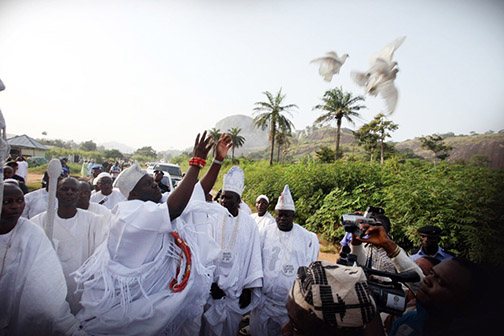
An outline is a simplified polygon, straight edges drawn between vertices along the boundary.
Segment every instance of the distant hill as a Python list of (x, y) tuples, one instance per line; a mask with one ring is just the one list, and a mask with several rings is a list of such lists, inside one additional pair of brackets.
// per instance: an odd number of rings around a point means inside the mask
[(135, 150), (133, 148), (121, 143), (115, 142), (106, 142), (108, 143), (97, 144), (103, 146), (104, 148), (109, 150), (114, 149), (116, 149), (123, 153), (128, 154), (132, 154)]
[[(454, 148), (451, 152), (451, 154), (447, 161), (452, 162), (459, 160), (463, 160), (466, 162), (470, 162), (475, 155), (488, 158), (488, 166), (495, 169), (500, 168), (504, 168), (504, 133), (495, 133), (493, 134), (482, 134), (455, 136), (447, 136), (444, 142), (448, 145)], [(415, 154), (428, 159), (432, 159), (434, 156), (432, 152), (421, 148), (419, 138), (414, 139), (395, 144), (395, 146), (398, 150), (409, 149)]]
[(225, 132), (229, 129), (237, 127), (242, 129), (239, 134), (245, 138), (244, 146), (236, 149), (235, 152), (235, 156), (246, 155), (255, 152), (263, 150), (267, 147), (269, 143), (267, 130), (263, 131), (254, 127), (253, 124), (253, 118), (245, 115), (233, 115), (223, 119), (216, 123), (215, 128), (220, 130), (221, 132)]
[[(444, 134), (446, 144), (454, 147), (447, 161), (452, 162), (462, 160), (468, 163), (476, 156), (480, 159), (487, 160), (489, 167), (504, 169), (504, 133), (464, 135), (456, 135), (452, 133)], [(217, 122), (215, 128), (225, 131), (231, 128), (238, 127), (242, 128), (240, 135), (244, 136), (246, 140), (244, 146), (236, 150), (235, 155), (238, 156), (242, 155), (253, 158), (269, 159), (269, 148), (268, 131), (262, 131), (252, 126), (253, 118), (243, 115), (232, 115)], [(307, 156), (316, 157), (315, 151), (326, 145), (334, 150), (336, 130), (334, 127), (308, 127), (304, 130), (295, 131), (287, 154), (297, 160)], [(388, 143), (394, 145), (399, 153), (409, 153), (413, 157), (420, 157), (426, 159), (433, 159), (433, 153), (420, 147), (420, 142), (418, 138), (397, 143)], [(344, 155), (364, 155), (362, 148), (358, 144), (350, 129), (342, 127), (340, 142)]]

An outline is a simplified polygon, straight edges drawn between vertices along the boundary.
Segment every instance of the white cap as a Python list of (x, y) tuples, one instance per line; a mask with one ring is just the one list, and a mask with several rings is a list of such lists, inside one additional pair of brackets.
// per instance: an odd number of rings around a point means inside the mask
[(288, 185), (285, 185), (283, 192), (281, 194), (275, 207), (275, 210), (290, 210), (295, 211), (295, 207), (293, 199)]
[(141, 178), (148, 174), (146, 171), (141, 169), (137, 161), (132, 166), (128, 168), (119, 174), (115, 181), (113, 186), (119, 189), (122, 194), (128, 199), (130, 193), (134, 188)]
[[(96, 178), (93, 180), (93, 184), (94, 184), (98, 183), (101, 179), (101, 178), (106, 177), (110, 178), (111, 180), (112, 178), (110, 174), (106, 172), (101, 172), (103, 173), (98, 174)], [(95, 182), (96, 180), (96, 183)]]
[(223, 184), (222, 191), (231, 191), (237, 193), (241, 197), (242, 193), (244, 189), (244, 174), (241, 168), (237, 166), (232, 166), (226, 175), (225, 173), (223, 180)]
[(7, 183), (9, 183), (14, 184), (18, 186), (19, 186), (19, 184), (18, 180), (16, 180), (12, 178), (7, 178), (9, 179), (6, 179), (2, 182)]
[(264, 199), (268, 204), (269, 202), (269, 198), (265, 195), (261, 195), (256, 198), (256, 204), (260, 199)]

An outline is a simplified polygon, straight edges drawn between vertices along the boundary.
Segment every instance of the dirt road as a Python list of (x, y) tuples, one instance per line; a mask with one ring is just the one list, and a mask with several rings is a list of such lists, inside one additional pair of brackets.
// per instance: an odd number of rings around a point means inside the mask
[(26, 184), (39, 183), (42, 181), (43, 174), (40, 174), (28, 173)]

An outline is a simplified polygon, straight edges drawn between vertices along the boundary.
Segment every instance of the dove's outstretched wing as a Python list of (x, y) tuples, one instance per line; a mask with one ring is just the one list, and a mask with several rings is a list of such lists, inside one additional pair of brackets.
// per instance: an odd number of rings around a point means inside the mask
[(5, 90), (5, 86), (1, 79), (0, 80), (0, 91), (1, 91)]
[(406, 36), (397, 39), (393, 41), (386, 46), (382, 49), (371, 56), (369, 61), (372, 67), (377, 59), (380, 58), (387, 62), (387, 63), (391, 63), (392, 61), (393, 55), (396, 50), (400, 47), (406, 38)]
[(331, 51), (326, 53), (326, 56), (315, 59), (309, 63), (315, 63), (319, 64), (319, 73), (325, 80), (330, 82), (335, 74), (338, 74), (343, 64), (348, 56), (347, 54), (343, 55), (342, 57), (338, 57), (336, 53)]
[(370, 73), (369, 72), (363, 73), (364, 72), (351, 71), (351, 77), (354, 81), (354, 82), (360, 86), (365, 87), (369, 79), (370, 75)]
[(379, 93), (384, 99), (388, 109), (388, 113), (389, 115), (393, 113), (397, 104), (398, 98), (398, 93), (397, 89), (394, 84), (394, 80), (387, 80), (383, 82), (376, 88)]

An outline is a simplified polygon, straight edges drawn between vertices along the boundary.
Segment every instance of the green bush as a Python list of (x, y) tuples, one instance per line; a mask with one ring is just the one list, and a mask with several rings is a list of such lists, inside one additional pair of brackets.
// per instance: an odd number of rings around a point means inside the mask
[[(358, 210), (363, 211), (370, 205), (383, 207), (392, 223), (391, 236), (405, 249), (410, 250), (419, 246), (417, 228), (426, 225), (436, 225), (443, 229), (441, 245), (445, 248), (475, 261), (486, 261), (504, 263), (504, 174), (504, 170), (493, 170), (483, 167), (442, 163), (435, 166), (431, 163), (414, 159), (405, 160), (392, 158), (383, 165), (371, 165), (367, 162), (357, 161), (344, 162), (340, 160), (333, 164), (321, 164), (308, 159), (298, 164), (279, 164), (270, 166), (264, 161), (239, 165), (244, 169), (246, 188), (242, 198), (250, 205), (255, 204), (255, 198), (260, 194), (266, 194), (270, 199), (272, 211), (285, 184), (289, 184), (296, 206), (296, 221), (334, 243), (338, 242), (344, 234), (339, 222), (342, 214)], [(229, 170), (227, 165), (221, 170), (221, 175)]]

